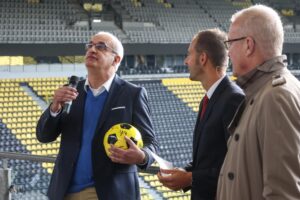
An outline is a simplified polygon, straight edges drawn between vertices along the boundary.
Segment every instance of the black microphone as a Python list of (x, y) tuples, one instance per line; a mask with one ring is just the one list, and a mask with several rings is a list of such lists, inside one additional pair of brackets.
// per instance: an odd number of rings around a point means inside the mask
[[(79, 81), (79, 77), (75, 76), (71, 76), (69, 80), (69, 85), (68, 85), (69, 87), (76, 88), (78, 84)], [(63, 109), (63, 113), (64, 112), (67, 114), (69, 114), (71, 108), (72, 102), (73, 101), (69, 101), (65, 102)]]

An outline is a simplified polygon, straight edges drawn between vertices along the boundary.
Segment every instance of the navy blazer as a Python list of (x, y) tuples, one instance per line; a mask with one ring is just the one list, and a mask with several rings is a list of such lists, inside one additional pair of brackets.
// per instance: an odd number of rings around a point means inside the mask
[[(113, 81), (96, 129), (91, 146), (92, 150), (92, 165), (96, 191), (99, 199), (104, 200), (122, 200), (126, 199), (135, 200), (140, 199), (138, 178), (136, 165), (130, 165), (113, 163), (106, 154), (103, 145), (103, 139), (106, 132), (114, 125), (120, 123), (128, 123), (133, 125), (141, 132), (144, 145), (143, 149), (148, 156), (148, 162), (143, 166), (138, 166), (144, 169), (151, 165), (154, 160), (149, 151), (156, 152), (157, 144), (153, 130), (146, 90), (121, 79), (116, 75)], [(79, 82), (77, 89), (80, 94), (73, 102), (69, 115), (62, 113), (55, 117), (51, 117), (49, 108), (45, 110), (38, 122), (36, 133), (39, 141), (45, 143), (51, 142), (56, 140), (58, 136), (61, 136), (60, 149), (55, 164), (48, 191), (49, 200), (63, 200), (68, 190), (75, 167), (81, 144), (83, 124), (83, 117), (86, 94), (84, 90), (84, 80)]]
[[(227, 139), (230, 137), (227, 128), (231, 121), (237, 108), (244, 98), (244, 95), (242, 90), (226, 76), (220, 83), (209, 100), (206, 110), (202, 120), (199, 119), (199, 115), (195, 126), (193, 140), (193, 161), (185, 167), (186, 170), (192, 172), (192, 183), (191, 200), (214, 200), (215, 198), (217, 187), (217, 183), (220, 170), (227, 151)], [(199, 112), (200, 114), (202, 107), (202, 103), (201, 101)]]

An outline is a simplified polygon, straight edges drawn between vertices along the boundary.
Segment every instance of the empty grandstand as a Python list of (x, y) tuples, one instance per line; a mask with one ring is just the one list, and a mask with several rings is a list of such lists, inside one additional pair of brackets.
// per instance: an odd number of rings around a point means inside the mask
[[(283, 18), (285, 30), (285, 42), (284, 51), (288, 56), (288, 62), (293, 69), (298, 67), (300, 61), (298, 52), (300, 40), (299, 2), (294, 0), (264, 0), (259, 1), (241, 0), (212, 0), (208, 1), (202, 0), (137, 0), (133, 1), (125, 0), (38, 0), (34, 1), (12, 0), (1, 0), (0, 32), (1, 56), (24, 56), (16, 61), (16, 59), (0, 58), (0, 66), (47, 64), (82, 63), (82, 56), (84, 52), (84, 44), (88, 42), (90, 36), (101, 30), (110, 31), (123, 41), (126, 51), (126, 55), (122, 65), (124, 71), (131, 73), (136, 67), (145, 65), (151, 68), (156, 73), (162, 73), (161, 68), (171, 68), (164, 71), (174, 71), (172, 68), (182, 65), (187, 46), (194, 34), (199, 30), (215, 27), (219, 27), (224, 30), (228, 30), (230, 17), (235, 11), (255, 3), (263, 3), (277, 8)], [(9, 71), (7, 67), (0, 70)]]
[[(68, 78), (74, 74), (84, 78), (86, 74), (83, 58), (85, 52), (84, 45), (89, 41), (90, 36), (100, 31), (108, 31), (120, 38), (125, 48), (125, 56), (118, 71), (119, 75), (128, 80), (147, 89), (154, 126), (160, 145), (160, 156), (170, 161), (176, 166), (180, 167), (191, 161), (193, 132), (200, 100), (205, 92), (199, 82), (193, 82), (188, 79), (188, 71), (184, 61), (188, 46), (194, 34), (200, 30), (217, 27), (228, 31), (231, 16), (235, 11), (256, 3), (263, 3), (276, 8), (284, 20), (285, 36), (284, 52), (288, 55), (289, 68), (299, 77), (300, 61), (300, 2), (296, 0), (179, 0), (1, 0), (0, 13), (0, 152), (14, 152), (28, 155), (47, 156), (54, 158), (58, 152), (59, 141), (48, 144), (40, 144), (35, 137), (35, 130), (37, 119), (52, 99), (54, 90), (67, 82)], [(0, 165), (11, 168), (12, 172), (11, 193), (14, 200), (40, 200), (47, 199), (45, 195), (50, 179), (54, 164), (48, 161), (33, 161), (18, 159), (6, 159), (0, 158)], [(142, 200), (186, 200), (190, 198), (190, 193), (176, 192), (170, 190), (159, 183), (155, 174), (140, 171), (139, 178), (141, 189)]]

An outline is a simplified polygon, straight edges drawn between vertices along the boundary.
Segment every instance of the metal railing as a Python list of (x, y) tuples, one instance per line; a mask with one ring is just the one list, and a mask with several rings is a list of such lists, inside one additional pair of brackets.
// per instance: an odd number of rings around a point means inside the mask
[[(54, 163), (56, 159), (56, 157), (43, 156), (26, 154), (22, 153), (8, 152), (0, 152), (0, 159), (2, 162), (2, 169), (0, 166), (0, 200), (12, 200), (12, 194), (17, 192), (18, 190), (18, 186), (12, 185), (12, 179), (13, 170), (9, 168), (8, 163), (9, 160), (22, 160), (35, 162), (44, 163)], [(147, 173), (152, 174), (156, 174), (160, 168), (151, 166), (151, 167), (146, 170), (143, 170), (139, 169), (139, 172)]]

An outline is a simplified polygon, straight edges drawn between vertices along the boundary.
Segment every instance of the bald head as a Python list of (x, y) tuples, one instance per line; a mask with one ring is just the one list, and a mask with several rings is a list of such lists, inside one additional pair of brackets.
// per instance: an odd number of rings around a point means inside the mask
[(112, 34), (108, 32), (105, 32), (101, 31), (94, 35), (94, 37), (97, 36), (102, 36), (109, 39), (107, 40), (109, 41), (106, 41), (108, 45), (112, 48), (117, 55), (120, 56), (120, 62), (116, 65), (117, 69), (120, 64), (123, 58), (124, 54), (124, 50), (123, 46), (121, 42), (117, 37)]

